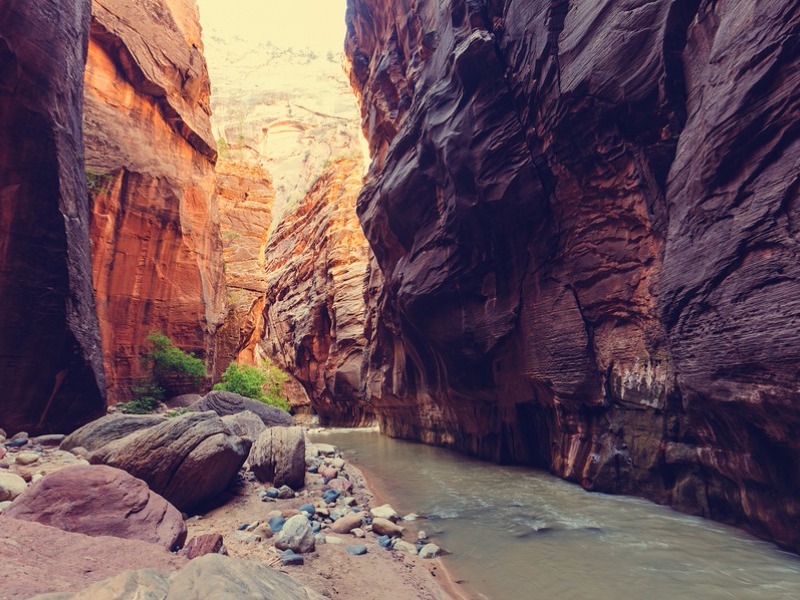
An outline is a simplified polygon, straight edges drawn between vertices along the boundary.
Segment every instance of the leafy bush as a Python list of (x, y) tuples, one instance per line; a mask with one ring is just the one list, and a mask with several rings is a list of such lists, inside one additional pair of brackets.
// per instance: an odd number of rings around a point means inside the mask
[(212, 389), (232, 392), (250, 398), (254, 399), (283, 410), (288, 411), (289, 405), (282, 393), (282, 387), (287, 378), (286, 374), (273, 365), (267, 362), (259, 367), (232, 362), (222, 375), (222, 380)]
[(148, 380), (142, 384), (132, 386), (131, 390), (133, 398), (132, 401), (118, 405), (118, 409), (123, 412), (129, 414), (145, 414), (153, 412), (157, 407), (159, 403), (165, 399), (165, 393), (163, 388)]

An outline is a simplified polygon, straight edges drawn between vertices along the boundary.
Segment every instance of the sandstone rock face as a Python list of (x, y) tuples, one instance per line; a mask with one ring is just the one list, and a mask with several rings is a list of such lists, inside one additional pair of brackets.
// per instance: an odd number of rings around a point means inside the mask
[(323, 425), (357, 425), (373, 421), (371, 409), (362, 399), (361, 371), (365, 342), (366, 308), (364, 298), (364, 282), (368, 261), (368, 249), (355, 212), (355, 199), (362, 186), (361, 162), (353, 159), (342, 159), (334, 163), (314, 185), (297, 210), (287, 214), (272, 235), (266, 248), (267, 289), (264, 306), (264, 339), (267, 350), (277, 363), (295, 376), (303, 385)]
[(248, 460), (252, 471), (261, 482), (270, 482), (276, 487), (287, 485), (295, 490), (303, 487), (305, 482), (305, 441), (303, 429), (299, 427), (273, 427), (262, 432), (254, 444)]
[(70, 533), (53, 527), (3, 516), (0, 520), (0, 535), (5, 541), (0, 547), (0, 560), (4, 566), (0, 573), (0, 597), (12, 600), (21, 600), (49, 592), (76, 592), (95, 582), (114, 576), (122, 571), (133, 569), (155, 568), (165, 572), (177, 569), (186, 563), (186, 559), (170, 553), (164, 547), (138, 540), (113, 537), (92, 537), (77, 533)]
[(164, 332), (181, 348), (203, 358), (214, 369), (213, 335), (222, 320), (224, 309), (224, 286), (217, 210), (214, 195), (214, 165), (217, 153), (210, 127), (209, 81), (202, 52), (195, 6), (193, 0), (149, 0), (143, 3), (126, 0), (94, 0), (86, 75), (86, 111), (85, 116), (87, 173), (93, 200), (92, 236), (94, 280), (111, 401), (129, 400), (131, 385), (144, 375), (139, 359), (146, 351), (146, 338), (153, 329)]
[(100, 465), (69, 467), (47, 475), (22, 493), (3, 514), (8, 517), (49, 525), (70, 532), (94, 536), (108, 536), (140, 540), (162, 546), (169, 550), (182, 545), (186, 538), (187, 531), (180, 512), (160, 496), (150, 491), (145, 483), (118, 469)]
[(221, 391), (211, 391), (201, 401), (191, 406), (192, 410), (203, 411), (213, 411), (220, 416), (233, 415), (249, 412), (257, 415), (267, 427), (282, 426), (291, 426), (293, 422), (291, 415), (284, 411), (255, 400), (231, 392)]
[(61, 0), (44, 6), (16, 0), (9, 0), (0, 7), (0, 154), (0, 307), (0, 376), (5, 385), (0, 408), (0, 426), (12, 431), (66, 432), (102, 414), (105, 407), (105, 385), (92, 287), (89, 251), (89, 211), (83, 161), (82, 136), (82, 83), (90, 6), (88, 0), (69, 2)]
[(456, 0), (428, 3), (349, 0), (347, 49), (352, 62), (352, 81), (361, 97), (363, 122), (374, 160), (357, 209), (376, 258), (371, 267), (368, 363), (364, 381), (384, 432), (455, 447), (489, 459), (534, 463), (594, 490), (641, 494), (683, 510), (745, 526), (788, 547), (800, 550), (798, 484), (800, 393), (796, 381), (800, 350), (797, 230), (800, 62), (796, 61), (800, 15), (791, 0), (744, 5), (710, 0), (635, 2), (544, 0), (479, 3)]
[(121, 469), (146, 482), (152, 490), (162, 496), (182, 511), (188, 512), (211, 500), (226, 488), (246, 459), (251, 445), (249, 440), (234, 436), (217, 415), (213, 411), (187, 414), (166, 420), (161, 424), (135, 433), (108, 444), (94, 451), (89, 459), (92, 464), (105, 464)]

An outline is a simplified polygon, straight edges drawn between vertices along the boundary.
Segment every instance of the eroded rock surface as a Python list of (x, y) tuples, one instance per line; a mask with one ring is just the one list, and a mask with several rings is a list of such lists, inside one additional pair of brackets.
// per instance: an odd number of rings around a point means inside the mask
[(72, 466), (49, 474), (22, 493), (3, 514), (8, 517), (49, 525), (70, 532), (94, 536), (108, 536), (140, 540), (173, 550), (186, 540), (186, 527), (180, 512), (160, 496), (150, 491), (146, 483), (121, 470), (101, 465)]
[(147, 351), (146, 337), (153, 330), (163, 331), (181, 348), (203, 358), (214, 371), (214, 334), (224, 315), (224, 289), (221, 247), (215, 192), (214, 164), (218, 155), (210, 127), (209, 84), (194, 1), (162, 0), (94, 0), (86, 76), (86, 112), (85, 116), (87, 175), (93, 200), (92, 236), (94, 280), (111, 401), (130, 400), (130, 386), (145, 374), (139, 358)]
[(71, 1), (59, 0), (46, 5), (10, 0), (0, 6), (0, 206), (0, 374), (4, 387), (0, 410), (0, 426), (10, 431), (65, 432), (101, 415), (105, 407), (105, 383), (92, 287), (89, 251), (89, 210), (83, 163), (82, 92), (90, 6), (89, 0)]
[(800, 12), (791, 0), (743, 5), (710, 0), (635, 2), (545, 0), (480, 3), (459, 0), (431, 3), (349, 0), (347, 47), (374, 161), (357, 209), (376, 258), (371, 270), (367, 389), (384, 432), (454, 447), (489, 459), (534, 463), (594, 490), (641, 494), (684, 510), (748, 527), (791, 548), (800, 549), (798, 494), (800, 445), (792, 433), (800, 425), (798, 371), (800, 351), (797, 221), (800, 94)]

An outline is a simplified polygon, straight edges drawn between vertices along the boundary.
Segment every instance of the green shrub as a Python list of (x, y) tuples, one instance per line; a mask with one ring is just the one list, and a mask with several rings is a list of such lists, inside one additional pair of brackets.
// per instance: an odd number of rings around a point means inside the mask
[(169, 393), (188, 386), (199, 389), (206, 375), (205, 367), (202, 360), (190, 355), (176, 347), (170, 338), (160, 332), (151, 332), (147, 338), (152, 347), (144, 359), (151, 365), (152, 382), (166, 392)]
[(275, 366), (268, 362), (259, 367), (232, 362), (222, 375), (222, 380), (212, 389), (232, 392), (250, 398), (254, 399), (283, 410), (288, 411), (289, 405), (282, 393), (282, 387), (288, 376)]
[(132, 386), (131, 390), (133, 398), (130, 402), (119, 404), (118, 408), (121, 412), (129, 414), (145, 414), (153, 412), (157, 407), (159, 403), (165, 399), (165, 394), (164, 389), (150, 381), (147, 381), (142, 384)]

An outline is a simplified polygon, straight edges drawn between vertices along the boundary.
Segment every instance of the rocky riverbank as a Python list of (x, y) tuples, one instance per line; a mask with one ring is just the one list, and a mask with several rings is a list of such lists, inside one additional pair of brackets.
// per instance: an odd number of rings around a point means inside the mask
[[(449, 580), (439, 560), (440, 548), (428, 538), (413, 516), (401, 517), (388, 505), (378, 506), (361, 472), (343, 459), (335, 446), (309, 443), (303, 430), (296, 427), (267, 427), (252, 413), (243, 412), (221, 418), (210, 411), (170, 418), (109, 415), (70, 436), (29, 437), (23, 432), (0, 440), (0, 560), (10, 568), (0, 575), (0, 599), (22, 599), (49, 592), (60, 592), (59, 598), (71, 598), (71, 593), (92, 590), (93, 598), (111, 598), (108, 591), (121, 578), (171, 590), (186, 579), (210, 577), (213, 573), (251, 569), (244, 563), (255, 561), (267, 575), (288, 575), (302, 587), (329, 598), (377, 599), (381, 598), (446, 600), (465, 596)], [(216, 485), (202, 480), (199, 469), (190, 480), (173, 479), (163, 484), (158, 493), (153, 489), (163, 470), (151, 461), (176, 462), (176, 456), (158, 456), (146, 445), (160, 443), (152, 448), (182, 448), (191, 461), (201, 466), (201, 457), (209, 455), (209, 441), (218, 438), (227, 447), (248, 448), (247, 461), (235, 472), (223, 491), (197, 509), (191, 499)], [(237, 564), (208, 561), (190, 568), (199, 556), (226, 555)], [(253, 581), (253, 591), (272, 586), (292, 591), (279, 580)], [(160, 579), (155, 583), (134, 569), (157, 569)], [(188, 508), (175, 509), (171, 499)], [(111, 456), (119, 468), (108, 464)]]

